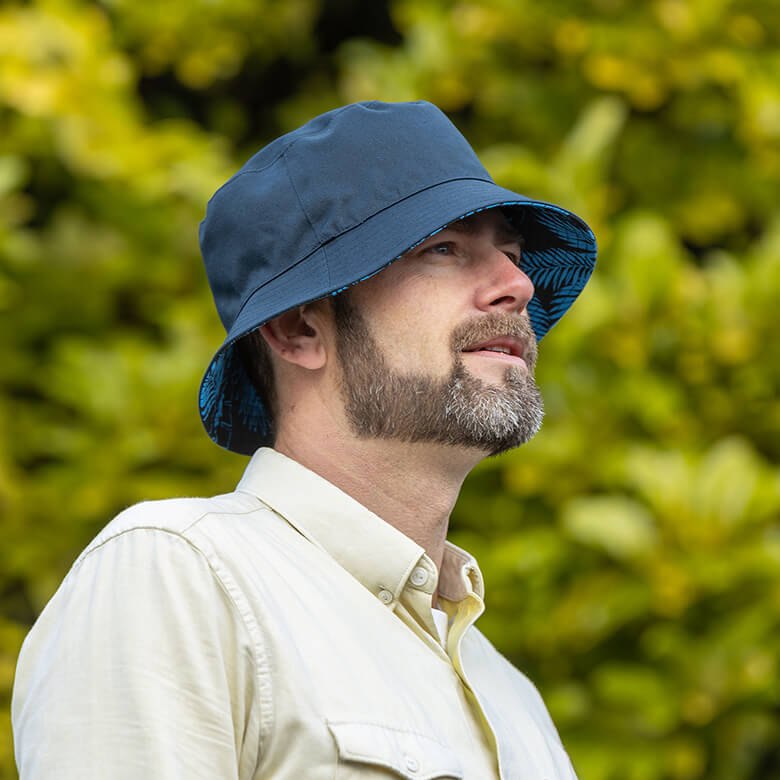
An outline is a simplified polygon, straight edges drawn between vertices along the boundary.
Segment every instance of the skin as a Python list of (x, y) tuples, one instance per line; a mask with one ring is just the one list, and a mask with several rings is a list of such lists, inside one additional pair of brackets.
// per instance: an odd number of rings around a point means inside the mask
[[(328, 301), (319, 301), (288, 311), (263, 326), (262, 333), (271, 348), (279, 397), (276, 449), (324, 477), (420, 545), (440, 569), (449, 518), (467, 473), (489, 453), (475, 447), (357, 437), (348, 423), (340, 390), (341, 368), (337, 355), (333, 312)], [(359, 308), (390, 366), (400, 371), (423, 373), (444, 379), (453, 368), (452, 330), (463, 323), (495, 312), (527, 319), (526, 307), (534, 292), (530, 279), (517, 265), (522, 249), (517, 239), (507, 232), (508, 223), (498, 210), (489, 210), (470, 218), (468, 231), (458, 225), (447, 227), (378, 274), (351, 289), (352, 301)], [(466, 368), (487, 383), (503, 384), (508, 365), (525, 366), (519, 357), (481, 351), (461, 353)]]

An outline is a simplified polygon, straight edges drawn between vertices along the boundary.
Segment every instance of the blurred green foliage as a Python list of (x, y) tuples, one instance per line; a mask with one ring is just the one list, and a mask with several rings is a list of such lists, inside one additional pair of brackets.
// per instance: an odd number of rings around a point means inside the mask
[(34, 0), (0, 7), (0, 421), (4, 434), (0, 448), (0, 777), (15, 777), (8, 710), (15, 658), (24, 635), (83, 546), (118, 510), (141, 499), (224, 492), (238, 480), (245, 459), (217, 449), (201, 430), (196, 407), (198, 379), (222, 337), (199, 258), (195, 231), (210, 193), (258, 147), (323, 110), (358, 99), (429, 99), (450, 113), (500, 184), (571, 207), (593, 225), (601, 246), (596, 275), (571, 312), (542, 343), (538, 373), (548, 410), (545, 428), (529, 446), (481, 465), (468, 481), (453, 518), (452, 538), (478, 555), (487, 580), (488, 610), (480, 626), (540, 687), (582, 780), (763, 780), (780, 777), (780, 420), (780, 18), (775, 0), (396, 0), (363, 4), (355, 0), (163, 0), (159, 2)]

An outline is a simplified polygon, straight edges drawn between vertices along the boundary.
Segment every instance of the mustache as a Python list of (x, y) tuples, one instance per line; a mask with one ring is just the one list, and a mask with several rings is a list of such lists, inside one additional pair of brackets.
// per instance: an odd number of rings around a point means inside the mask
[(508, 336), (522, 340), (525, 345), (525, 359), (530, 369), (535, 365), (538, 352), (536, 336), (528, 318), (506, 313), (493, 313), (472, 318), (457, 326), (453, 332), (451, 340), (452, 349), (457, 354), (477, 343), (504, 336)]

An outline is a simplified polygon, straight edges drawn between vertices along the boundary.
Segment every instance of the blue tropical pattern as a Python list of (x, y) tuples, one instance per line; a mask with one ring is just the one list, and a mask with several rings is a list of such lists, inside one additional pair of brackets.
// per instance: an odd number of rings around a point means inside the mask
[[(552, 205), (525, 201), (496, 204), (503, 208), (510, 208), (507, 214), (523, 233), (525, 244), (522, 267), (534, 284), (535, 293), (528, 305), (528, 313), (538, 342), (571, 306), (586, 284), (594, 268), (596, 257), (595, 237), (585, 223), (571, 213)], [(201, 418), (210, 437), (221, 446), (238, 453), (251, 454), (259, 447), (270, 443), (271, 427), (260, 397), (245, 370), (234, 339), (223, 346), (212, 361), (201, 385), (199, 400)]]
[(211, 438), (219, 445), (235, 452), (251, 454), (270, 437), (270, 425), (263, 405), (254, 385), (245, 371), (234, 342), (222, 349), (213, 360), (201, 384), (199, 399), (200, 414), (204, 425)]
[(587, 282), (594, 268), (596, 257), (596, 244), (592, 232), (577, 218), (563, 210), (549, 205), (526, 210), (521, 229), (526, 240), (526, 250), (523, 256), (523, 269), (529, 276), (535, 287), (534, 297), (527, 307), (538, 342), (570, 307)]

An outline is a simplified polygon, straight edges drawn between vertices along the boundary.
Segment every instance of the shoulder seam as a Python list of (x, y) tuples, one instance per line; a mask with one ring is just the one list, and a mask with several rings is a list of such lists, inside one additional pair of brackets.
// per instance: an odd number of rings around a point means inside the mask
[[(197, 524), (210, 515), (223, 514), (234, 516), (241, 516), (253, 513), (264, 507), (255, 507), (244, 512), (226, 512), (222, 513), (211, 510), (204, 512), (193, 520), (189, 524), (178, 530), (159, 525), (143, 524), (134, 525), (114, 533), (93, 546), (91, 545), (86, 548), (73, 564), (72, 569), (76, 568), (85, 559), (105, 545), (115, 539), (126, 534), (136, 530), (151, 530), (158, 531), (175, 536), (179, 536), (188, 541), (186, 534)], [(137, 504), (133, 506), (142, 506), (142, 504)]]
[[(262, 640), (260, 626), (254, 620), (255, 631), (248, 623), (247, 616), (248, 610), (243, 610), (237, 602), (230, 586), (207, 552), (199, 547), (193, 540), (184, 534), (205, 517), (219, 513), (209, 511), (204, 513), (180, 531), (153, 525), (136, 525), (118, 532), (85, 551), (73, 565), (65, 579), (69, 579), (92, 554), (113, 541), (134, 531), (156, 531), (181, 540), (203, 559), (217, 584), (228, 600), (233, 610), (238, 616), (252, 648), (252, 659), (256, 684), (269, 690), (269, 703), (271, 712), (265, 714), (261, 708), (258, 725), (258, 756), (256, 766), (264, 755), (266, 737), (270, 732), (269, 724), (273, 722), (273, 695), (270, 676), (265, 659), (261, 658)], [(244, 595), (238, 585), (230, 578), (232, 585), (238, 593)], [(229, 513), (235, 515), (251, 514), (259, 508), (255, 508), (248, 512)]]

